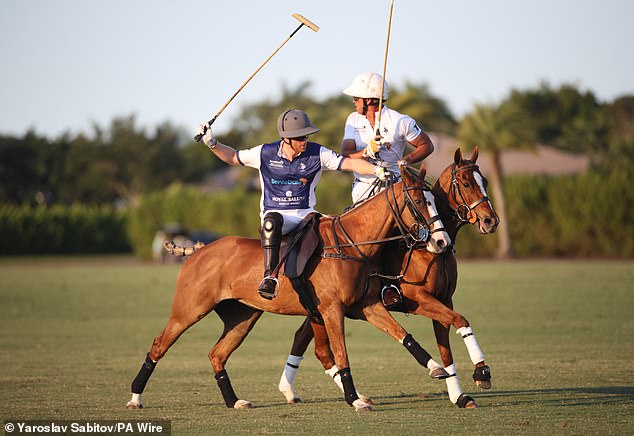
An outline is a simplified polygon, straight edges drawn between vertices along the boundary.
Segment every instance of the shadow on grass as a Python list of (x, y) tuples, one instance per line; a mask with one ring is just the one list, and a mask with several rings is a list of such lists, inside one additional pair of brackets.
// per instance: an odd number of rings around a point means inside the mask
[(526, 403), (533, 403), (537, 402), (554, 406), (586, 406), (616, 404), (622, 404), (630, 402), (634, 402), (634, 386), (612, 386), (608, 387), (576, 388), (540, 389), (501, 391), (482, 391), (472, 394), (476, 399), (503, 400), (505, 405), (522, 405)]
[[(577, 388), (538, 389), (499, 391), (474, 391), (465, 393), (474, 397), (480, 407), (491, 407), (495, 405), (512, 406), (521, 406), (538, 403), (548, 406), (566, 407), (575, 406), (591, 406), (617, 404), (634, 403), (634, 386), (615, 386), (611, 387)], [(433, 401), (449, 401), (447, 393), (418, 394), (408, 394), (402, 393), (394, 395), (375, 396), (371, 397), (375, 404), (374, 411), (383, 410), (402, 409), (404, 402), (411, 405)], [(345, 404), (345, 400), (341, 397), (329, 397), (303, 399), (302, 404)], [(284, 401), (267, 401), (254, 403), (254, 408), (261, 409), (266, 409), (290, 406)], [(215, 402), (204, 402), (194, 404), (194, 406), (208, 408), (226, 408), (225, 403)], [(157, 410), (163, 406), (150, 406), (146, 408)], [(187, 408), (193, 406), (189, 404), (182, 407)], [(481, 402), (477, 400), (486, 400)]]

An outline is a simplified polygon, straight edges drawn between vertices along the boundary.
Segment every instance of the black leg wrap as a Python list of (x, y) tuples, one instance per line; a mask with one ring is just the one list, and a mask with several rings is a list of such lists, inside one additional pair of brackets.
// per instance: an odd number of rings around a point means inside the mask
[(131, 392), (137, 394), (142, 394), (149, 379), (156, 366), (157, 362), (153, 362), (147, 353), (145, 361), (132, 383), (131, 388)]
[(403, 340), (403, 344), (407, 350), (408, 350), (417, 361), (420, 364), (425, 367), (427, 367), (427, 363), (431, 360), (431, 355), (418, 344), (409, 333)]
[(214, 375), (223, 397), (228, 408), (233, 408), (238, 399), (231, 385), (231, 383), (226, 370), (223, 370)]
[(465, 408), (469, 402), (473, 402), (475, 405), (475, 402), (473, 398), (469, 396), (462, 394), (458, 397), (458, 398), (455, 404), (459, 408)]
[(344, 395), (347, 403), (352, 406), (354, 401), (358, 399), (358, 396), (356, 392), (350, 370), (350, 368), (343, 368), (336, 373), (340, 375), (342, 384), (344, 388)]
[(490, 381), (491, 379), (490, 368), (486, 365), (479, 367), (475, 367), (474, 371), (473, 376), (474, 381)]

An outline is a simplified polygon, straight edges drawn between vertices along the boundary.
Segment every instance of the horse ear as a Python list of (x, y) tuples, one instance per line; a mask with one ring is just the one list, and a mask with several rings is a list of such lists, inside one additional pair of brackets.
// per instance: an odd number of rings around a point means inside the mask
[(454, 163), (457, 165), (459, 165), (462, 160), (462, 156), (460, 147), (458, 147), (455, 152), (454, 157)]
[(474, 149), (470, 159), (474, 164), (477, 160), (478, 156), (478, 147), (477, 145)]
[(419, 181), (424, 182), (425, 180), (426, 172), (426, 168), (424, 164), (421, 164), (418, 177)]

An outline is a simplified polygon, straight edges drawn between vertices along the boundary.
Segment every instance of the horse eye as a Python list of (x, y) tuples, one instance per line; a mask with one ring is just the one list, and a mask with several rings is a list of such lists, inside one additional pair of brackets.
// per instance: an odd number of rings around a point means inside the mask
[(466, 188), (470, 187), (469, 186), (469, 184), (470, 183), (467, 182), (463, 183), (463, 186)]

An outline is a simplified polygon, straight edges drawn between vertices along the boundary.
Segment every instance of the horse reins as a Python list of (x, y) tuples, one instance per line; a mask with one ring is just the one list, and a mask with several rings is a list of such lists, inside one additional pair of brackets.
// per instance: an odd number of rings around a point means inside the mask
[[(418, 190), (430, 190), (423, 186), (408, 187), (403, 180), (404, 201), (402, 207), (399, 206), (394, 189), (394, 182), (385, 189), (386, 197), (390, 210), (399, 230), (400, 235), (375, 240), (371, 240), (360, 242), (354, 242), (344, 228), (339, 216), (332, 218), (332, 228), (335, 245), (329, 246), (324, 246), (322, 250), (334, 249), (336, 253), (330, 253), (322, 252), (322, 258), (334, 258), (346, 260), (352, 260), (365, 263), (369, 263), (367, 258), (359, 248), (359, 245), (380, 244), (397, 240), (404, 240), (408, 247), (412, 249), (421, 242), (425, 243), (429, 241), (432, 232), (445, 230), (442, 226), (438, 229), (432, 231), (430, 226), (435, 222), (441, 220), (438, 215), (431, 217), (428, 221), (415, 205), (415, 201), (412, 198), (409, 191)], [(408, 228), (401, 216), (407, 206), (414, 220), (414, 224)], [(342, 249), (345, 247), (353, 247), (361, 257), (352, 256), (345, 254)], [(337, 229), (340, 230), (347, 242), (340, 244)]]

